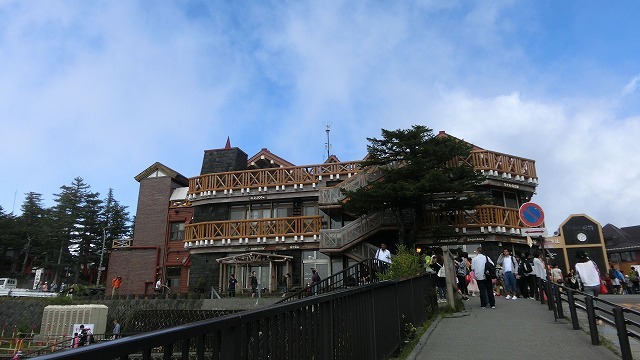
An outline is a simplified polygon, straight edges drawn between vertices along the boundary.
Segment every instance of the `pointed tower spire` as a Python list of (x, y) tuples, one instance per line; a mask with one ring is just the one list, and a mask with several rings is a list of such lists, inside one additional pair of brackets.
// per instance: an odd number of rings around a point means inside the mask
[(230, 139), (231, 138), (227, 137), (225, 148), (226, 149), (230, 149), (231, 147), (230, 143)]

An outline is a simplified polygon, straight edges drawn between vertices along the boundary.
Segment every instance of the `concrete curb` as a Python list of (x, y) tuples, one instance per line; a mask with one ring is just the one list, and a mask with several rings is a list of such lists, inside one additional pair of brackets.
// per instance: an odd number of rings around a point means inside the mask
[(417, 344), (411, 352), (407, 357), (407, 360), (415, 360), (422, 350), (426, 344), (429, 337), (433, 332), (441, 321), (443, 317), (439, 314), (437, 317), (421, 337)]

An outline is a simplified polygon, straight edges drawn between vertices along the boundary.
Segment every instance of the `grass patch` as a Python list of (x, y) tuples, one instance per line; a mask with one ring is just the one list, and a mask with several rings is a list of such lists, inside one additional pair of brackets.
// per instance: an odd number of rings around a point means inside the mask
[(404, 344), (399, 348), (397, 353), (395, 356), (388, 358), (391, 360), (405, 360), (418, 344), (421, 338), (427, 330), (430, 327), (440, 314), (445, 313), (442, 312), (430, 318), (422, 325), (418, 327), (414, 328), (413, 335), (412, 337), (406, 339)]

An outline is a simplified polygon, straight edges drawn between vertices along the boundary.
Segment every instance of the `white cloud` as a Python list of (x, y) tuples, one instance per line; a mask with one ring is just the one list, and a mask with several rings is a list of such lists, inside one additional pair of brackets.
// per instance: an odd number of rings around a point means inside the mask
[[(227, 137), (251, 156), (264, 147), (300, 166), (325, 160), (326, 125), (330, 123), (333, 152), (343, 161), (363, 158), (368, 137), (379, 137), (381, 128), (398, 129), (420, 123), (492, 150), (536, 160), (540, 184), (536, 198), (546, 211), (549, 227), (555, 227), (571, 213), (586, 213), (599, 221), (624, 226), (638, 224), (633, 210), (640, 199), (637, 170), (630, 154), (639, 153), (640, 119), (632, 104), (640, 76), (630, 80), (619, 97), (602, 98), (585, 90), (579, 94), (549, 86), (566, 81), (561, 70), (537, 64), (525, 38), (531, 28), (544, 29), (543, 20), (528, 10), (531, 5), (508, 1), (481, 3), (420, 1), (393, 3), (320, 2), (252, 4), (212, 3), (201, 6), (167, 3), (139, 6), (134, 3), (71, 4), (56, 1), (45, 7), (24, 3), (0, 6), (0, 157), (9, 175), (0, 180), (0, 205), (10, 211), (16, 189), (18, 208), (25, 191), (41, 192), (48, 201), (58, 188), (80, 175), (100, 193), (114, 186), (117, 196), (134, 211), (138, 189), (133, 177), (157, 160), (189, 177), (199, 174), (203, 150), (222, 147)], [(602, 73), (596, 61), (588, 61), (594, 73), (584, 72), (585, 83)], [(611, 82), (629, 76), (621, 71)], [(525, 23), (516, 14), (527, 14)]]
[(623, 97), (624, 95), (628, 95), (634, 93), (637, 89), (638, 85), (640, 82), (640, 75), (638, 75), (628, 82), (623, 89), (622, 93)]

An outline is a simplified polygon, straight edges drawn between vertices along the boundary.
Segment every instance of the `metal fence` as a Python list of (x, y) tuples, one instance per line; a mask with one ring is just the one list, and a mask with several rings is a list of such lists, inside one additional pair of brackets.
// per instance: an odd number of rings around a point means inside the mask
[(563, 285), (547, 281), (539, 281), (537, 299), (548, 305), (550, 311), (554, 312), (556, 319), (565, 317), (564, 306), (568, 306), (569, 316), (574, 330), (581, 329), (580, 321), (577, 310), (583, 311), (586, 316), (586, 330), (590, 334), (592, 345), (600, 345), (600, 337), (598, 329), (598, 322), (612, 326), (616, 331), (622, 360), (633, 360), (629, 339), (630, 337), (640, 340), (640, 323), (632, 318), (640, 319), (640, 312), (603, 299), (602, 297), (595, 297)]
[(437, 313), (437, 307), (433, 275), (426, 275), (399, 281), (383, 281), (331, 292), (241, 313), (105, 342), (79, 348), (60, 351), (38, 357), (38, 359), (184, 359), (364, 359), (385, 359), (392, 355), (405, 341), (408, 324), (418, 326)]

